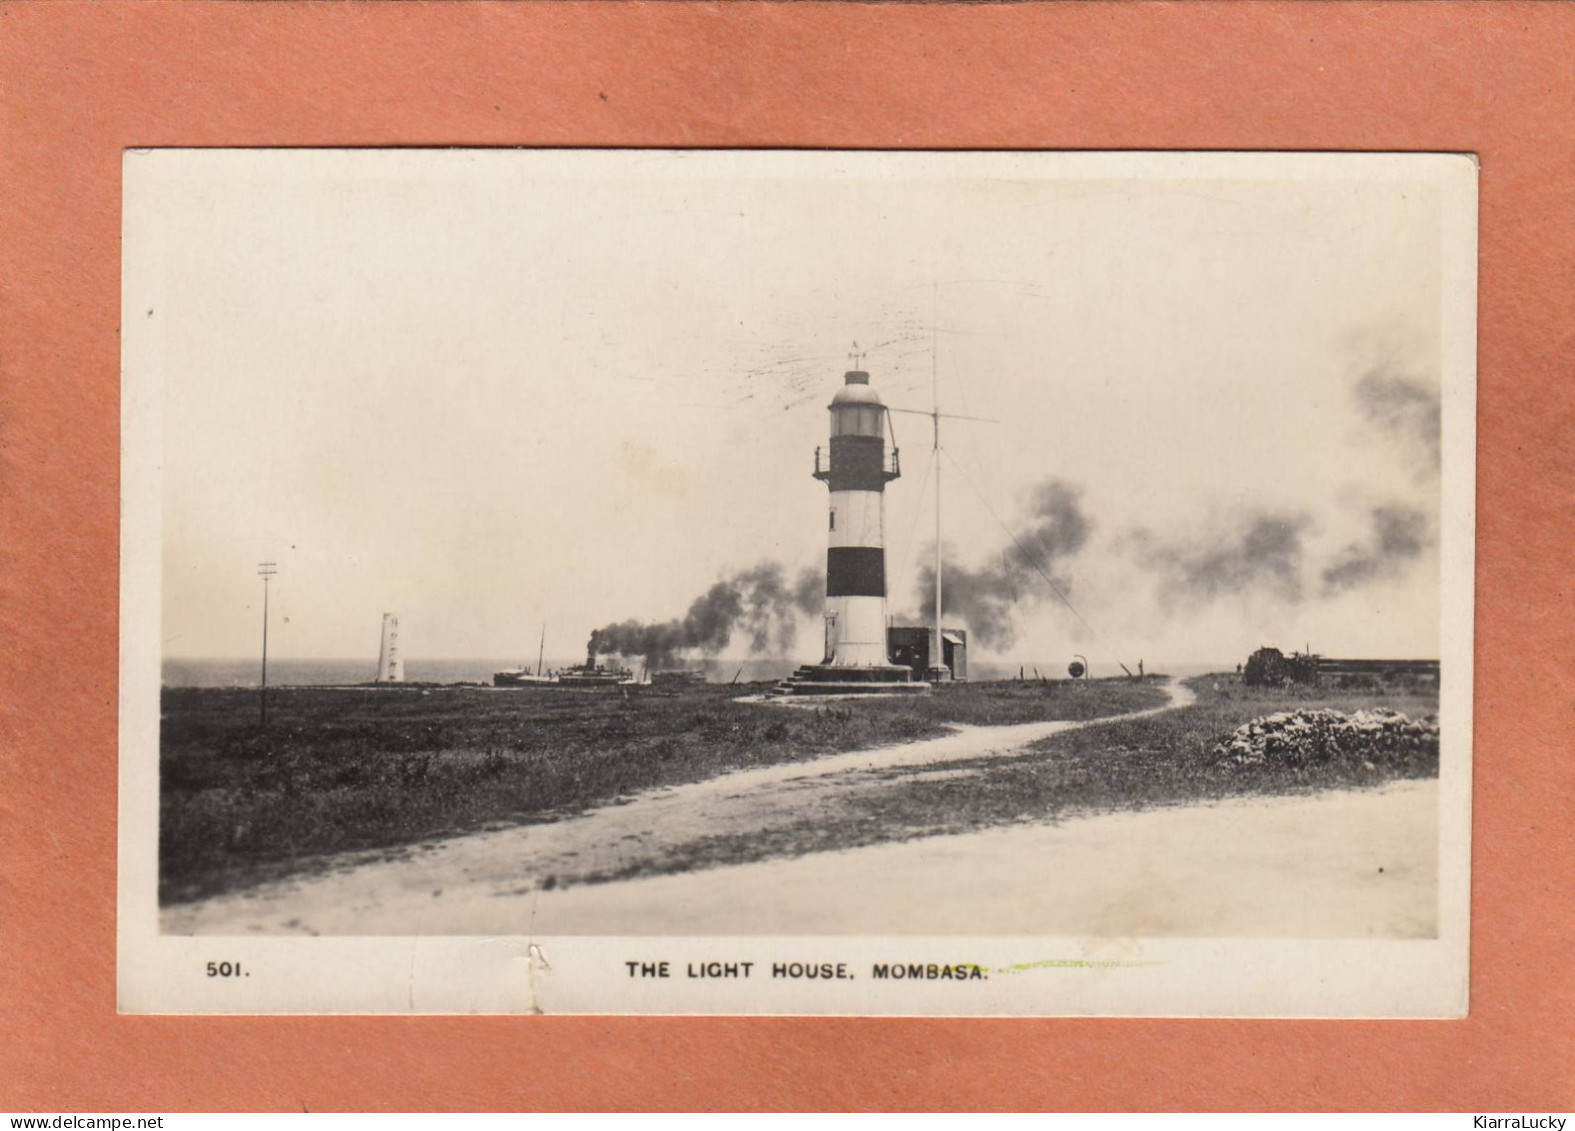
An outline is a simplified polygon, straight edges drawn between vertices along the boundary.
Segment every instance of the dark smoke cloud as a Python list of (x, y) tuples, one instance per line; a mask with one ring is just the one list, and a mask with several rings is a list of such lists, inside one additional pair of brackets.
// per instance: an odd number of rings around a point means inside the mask
[(817, 616), (823, 612), (826, 592), (825, 574), (820, 570), (815, 568), (805, 568), (799, 573), (791, 592), (791, 600), (794, 607), (800, 612), (808, 615)]
[(1402, 443), (1413, 461), (1422, 470), (1437, 472), (1440, 462), (1441, 434), (1441, 396), (1438, 388), (1415, 377), (1374, 368), (1364, 374), (1355, 385), (1353, 391), (1357, 405), (1365, 419)]
[(1322, 573), (1324, 592), (1330, 594), (1344, 592), (1372, 582), (1401, 576), (1411, 562), (1420, 556), (1431, 538), (1431, 528), (1427, 515), (1416, 508), (1398, 504), (1375, 507), (1370, 514), (1371, 535), (1365, 542), (1349, 544)]
[[(948, 619), (959, 619), (983, 646), (1006, 646), (1016, 638), (1013, 611), (1020, 601), (1039, 601), (1053, 596), (1040, 570), (1049, 575), (1064, 594), (1070, 591), (1070, 580), (1055, 573), (1056, 560), (1077, 553), (1086, 543), (1093, 524), (1082, 507), (1080, 488), (1053, 478), (1039, 483), (1029, 494), (1026, 519), (1014, 529), (1015, 540), (1008, 539), (989, 564), (974, 569), (952, 563), (956, 560), (948, 553), (943, 580), (945, 590), (943, 600)], [(934, 618), (934, 590), (933, 543), (919, 569), (922, 618)]]
[(1212, 538), (1186, 544), (1154, 545), (1148, 532), (1138, 532), (1141, 562), (1158, 574), (1160, 599), (1169, 607), (1207, 603), (1220, 597), (1256, 591), (1290, 602), (1301, 599), (1305, 532), (1310, 524), (1304, 515), (1257, 511), (1236, 517), (1230, 527)]
[(684, 618), (647, 624), (632, 619), (593, 630), (588, 648), (596, 654), (615, 654), (627, 657), (643, 657), (651, 668), (667, 665), (685, 654), (715, 655), (737, 636), (754, 652), (785, 652), (793, 645), (799, 613), (817, 613), (824, 593), (823, 576), (814, 569), (805, 569), (789, 584), (782, 566), (767, 562), (718, 581), (692, 602)]

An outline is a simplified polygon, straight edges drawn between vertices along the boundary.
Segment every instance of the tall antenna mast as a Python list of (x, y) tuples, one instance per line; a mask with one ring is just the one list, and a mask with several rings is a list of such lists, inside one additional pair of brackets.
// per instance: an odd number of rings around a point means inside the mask
[(260, 729), (266, 729), (267, 721), (267, 653), (269, 584), (271, 579), (277, 572), (276, 563), (270, 561), (257, 564), (257, 574), (264, 579), (265, 592), (263, 617), (260, 698)]
[(950, 675), (944, 660), (942, 619), (943, 615), (943, 560), (942, 537), (941, 449), (939, 423), (941, 417), (991, 423), (1001, 423), (998, 419), (939, 412), (938, 395), (938, 282), (932, 285), (932, 406), (929, 412), (890, 406), (887, 411), (929, 416), (932, 421), (932, 456), (935, 482), (934, 618), (932, 627), (931, 658), (926, 678), (945, 679)]

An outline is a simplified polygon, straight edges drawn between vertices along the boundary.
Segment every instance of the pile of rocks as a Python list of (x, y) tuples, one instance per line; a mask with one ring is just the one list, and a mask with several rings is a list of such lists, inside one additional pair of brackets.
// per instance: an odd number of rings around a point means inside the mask
[(1415, 721), (1402, 713), (1385, 709), (1367, 709), (1348, 714), (1330, 709), (1306, 709), (1263, 716), (1246, 723), (1213, 749), (1215, 759), (1238, 767), (1271, 764), (1298, 766), (1335, 760), (1359, 760), (1373, 764), (1406, 759), (1425, 754), (1436, 755), (1439, 738), (1438, 719), (1432, 715)]

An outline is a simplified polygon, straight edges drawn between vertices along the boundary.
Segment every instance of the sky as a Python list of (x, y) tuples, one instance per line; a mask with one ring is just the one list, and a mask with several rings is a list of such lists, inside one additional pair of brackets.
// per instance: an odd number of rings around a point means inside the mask
[[(382, 612), (401, 613), (407, 656), (531, 658), (544, 626), (550, 655), (576, 656), (592, 630), (615, 621), (682, 619), (700, 594), (766, 562), (790, 582), (824, 565), (827, 492), (809, 473), (854, 344), (888, 405), (990, 418), (942, 421), (940, 468), (949, 621), (968, 622), (980, 657), (1215, 662), (1266, 644), (1336, 655), (1437, 656), (1445, 229), (1435, 168), (1384, 159), (602, 151), (205, 151), (134, 153), (127, 158), (127, 318), (147, 320), (128, 344), (128, 376), (147, 375), (162, 434), (162, 645), (168, 657), (242, 657), (256, 652), (261, 591), (255, 564), (272, 560), (270, 655), (304, 658), (375, 656)], [(891, 614), (910, 623), (921, 612), (935, 530), (931, 424), (922, 415), (893, 414), (904, 474), (886, 492)], [(818, 619), (797, 608), (797, 659), (819, 659)], [(749, 651), (742, 628), (722, 653)]]

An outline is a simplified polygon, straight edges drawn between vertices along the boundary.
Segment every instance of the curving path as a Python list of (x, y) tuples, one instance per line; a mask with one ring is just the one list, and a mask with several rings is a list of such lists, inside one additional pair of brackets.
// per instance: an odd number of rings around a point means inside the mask
[[(700, 782), (654, 790), (562, 820), (464, 836), (407, 849), (392, 858), (352, 858), (342, 868), (164, 910), (160, 923), (164, 934), (309, 934), (338, 935), (473, 934), (552, 934), (552, 925), (538, 921), (545, 893), (554, 904), (563, 887), (590, 878), (639, 870), (682, 870), (705, 865), (703, 841), (718, 836), (752, 835), (772, 827), (801, 821), (804, 814), (858, 790), (877, 789), (899, 776), (970, 772), (944, 768), (947, 763), (1015, 755), (1032, 742), (1063, 731), (1151, 715), (1191, 704), (1194, 693), (1173, 680), (1164, 706), (1092, 720), (1044, 722), (984, 727), (964, 726), (932, 739), (729, 773)], [(636, 886), (641, 880), (595, 885), (602, 893)], [(766, 865), (743, 865), (726, 870), (732, 873)]]

